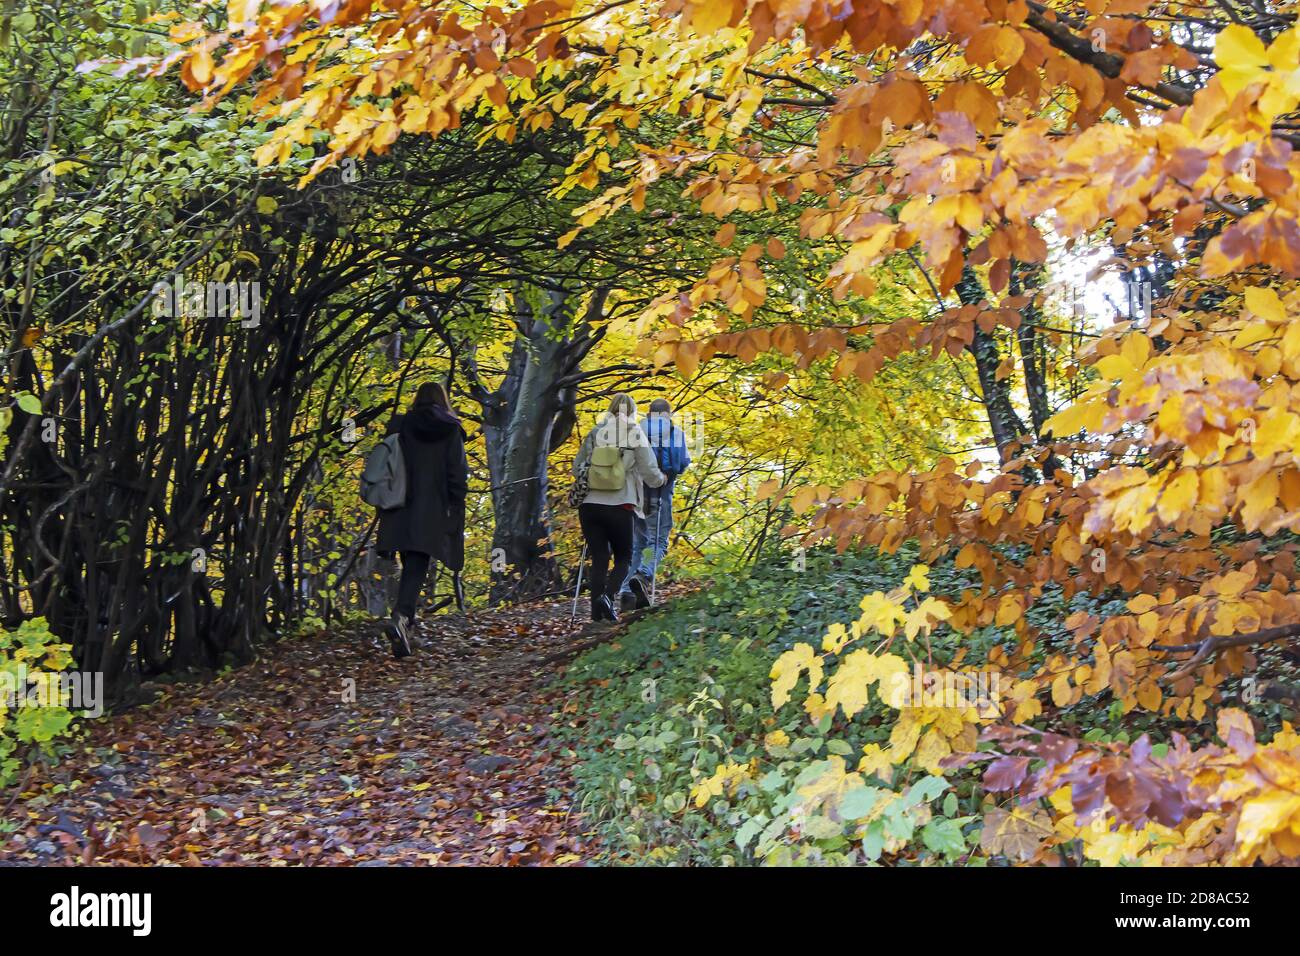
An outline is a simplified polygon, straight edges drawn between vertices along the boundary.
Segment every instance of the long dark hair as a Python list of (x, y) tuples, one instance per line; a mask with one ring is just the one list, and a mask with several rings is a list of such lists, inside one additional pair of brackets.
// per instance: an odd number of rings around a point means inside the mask
[(412, 410), (424, 406), (435, 406), (445, 410), (453, 419), (460, 420), (450, 403), (445, 387), (437, 381), (421, 383), (416, 392), (412, 404)]

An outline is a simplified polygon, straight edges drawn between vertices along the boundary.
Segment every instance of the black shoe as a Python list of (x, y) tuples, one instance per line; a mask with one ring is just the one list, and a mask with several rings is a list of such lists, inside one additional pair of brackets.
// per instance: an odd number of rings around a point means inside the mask
[(385, 632), (388, 637), (394, 658), (400, 659), (410, 656), (412, 652), (406, 619), (402, 615), (394, 614), (385, 625)]
[(593, 620), (604, 620), (617, 623), (619, 619), (618, 614), (608, 596), (602, 594), (594, 603)]
[(635, 600), (635, 607), (638, 609), (649, 607), (651, 602), (644, 580), (639, 575), (634, 575), (629, 585)]
[(622, 614), (632, 610), (637, 606), (635, 595), (628, 591), (624, 591), (619, 593), (618, 609)]

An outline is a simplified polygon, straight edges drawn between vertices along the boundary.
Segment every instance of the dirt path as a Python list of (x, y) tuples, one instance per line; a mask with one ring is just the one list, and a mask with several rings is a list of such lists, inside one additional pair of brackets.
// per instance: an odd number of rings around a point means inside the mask
[(569, 806), (569, 770), (550, 737), (563, 702), (550, 685), (558, 671), (552, 659), (592, 638), (582, 619), (571, 625), (567, 602), (555, 601), (465, 616), (438, 616), (420, 636), (421, 650), (409, 660), (393, 661), (374, 624), (289, 640), (269, 650), (263, 660), (207, 684), (171, 687), (156, 702), (96, 723), (75, 752), (30, 781), (3, 819), (19, 824), (14, 832), (0, 835), (0, 863), (108, 863), (388, 865), (435, 864), (573, 864), (587, 861), (590, 842)]

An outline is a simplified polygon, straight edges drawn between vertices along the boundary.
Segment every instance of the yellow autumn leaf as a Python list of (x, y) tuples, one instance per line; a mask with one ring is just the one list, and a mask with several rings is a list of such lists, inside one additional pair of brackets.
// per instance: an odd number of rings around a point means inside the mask
[(1180, 470), (1165, 486), (1157, 503), (1157, 509), (1160, 519), (1167, 523), (1171, 523), (1185, 514), (1197, 504), (1199, 487), (1199, 479), (1194, 469), (1185, 468)]
[(1270, 45), (1267, 52), (1267, 59), (1273, 69), (1280, 72), (1295, 71), (1300, 61), (1300, 27), (1295, 27), (1279, 35)]
[(1254, 31), (1243, 25), (1233, 24), (1223, 29), (1217, 36), (1214, 49), (1214, 60), (1222, 69), (1259, 69), (1267, 65), (1268, 61), (1265, 47)]
[(1094, 366), (1102, 378), (1110, 380), (1121, 380), (1135, 372), (1136, 368), (1125, 355), (1117, 353), (1104, 356), (1097, 361)]
[(734, 12), (733, 0), (703, 0), (703, 2), (694, 3), (690, 5), (690, 13), (689, 22), (693, 30), (699, 34), (704, 35), (715, 32), (729, 24)]
[(843, 623), (835, 622), (830, 625), (823, 639), (822, 648), (826, 653), (838, 654), (850, 639), (849, 633)]
[(926, 592), (930, 590), (930, 585), (928, 577), (929, 567), (923, 564), (913, 565), (903, 583), (908, 587), (919, 592)]
[(816, 487), (805, 486), (799, 489), (793, 496), (791, 502), (791, 506), (796, 513), (801, 513), (809, 509), (813, 504), (817, 497)]
[(1007, 593), (1000, 598), (995, 618), (995, 623), (1000, 626), (1014, 624), (1022, 615), (1024, 610), (1023, 597), (1017, 593)]
[(1152, 344), (1150, 338), (1143, 333), (1126, 335), (1121, 345), (1121, 354), (1134, 369), (1140, 369), (1146, 365), (1152, 355)]
[(1287, 322), (1287, 315), (1285, 307), (1277, 293), (1274, 289), (1259, 287), (1253, 287), (1245, 290), (1244, 296), (1246, 305), (1250, 312), (1258, 317), (1275, 324), (1281, 324)]
[(939, 761), (951, 753), (952, 748), (947, 739), (933, 727), (922, 737), (914, 753), (914, 763), (929, 772), (936, 775), (943, 775), (944, 771), (939, 765)]
[(1241, 516), (1247, 531), (1253, 531), (1259, 528), (1260, 524), (1276, 503), (1280, 489), (1280, 480), (1277, 473), (1270, 471), (1261, 475), (1252, 482), (1240, 493), (1242, 501)]
[(875, 659), (869, 650), (859, 649), (848, 654), (829, 678), (825, 701), (828, 708), (839, 707), (847, 717), (852, 718), (865, 707), (869, 700), (869, 687), (877, 678)]
[(928, 632), (935, 622), (948, 619), (952, 613), (946, 604), (932, 597), (928, 597), (913, 610), (907, 613), (904, 623), (904, 632), (909, 640), (914, 639), (919, 632)]
[(1053, 703), (1058, 707), (1064, 707), (1070, 704), (1073, 693), (1068, 674), (1061, 674), (1056, 677), (1051, 686), (1051, 692)]
[(1163, 698), (1163, 694), (1158, 684), (1154, 681), (1147, 680), (1140, 685), (1137, 692), (1137, 700), (1143, 708), (1154, 713), (1159, 711)]
[(772, 704), (774, 709), (780, 708), (789, 700), (791, 691), (803, 672), (808, 671), (810, 691), (822, 683), (823, 662), (810, 645), (801, 642), (781, 655), (774, 664), (769, 675), (773, 682), (771, 693)]
[(1149, 840), (1144, 831), (1134, 831), (1126, 827), (1116, 832), (1106, 832), (1094, 837), (1089, 827), (1083, 827), (1078, 831), (1084, 840), (1083, 852), (1085, 857), (1098, 862), (1105, 867), (1116, 867), (1126, 860), (1136, 859), (1142, 850), (1147, 847)]
[(1027, 721), (1041, 715), (1042, 711), (1042, 705), (1036, 694), (1037, 690), (1036, 684), (1028, 679), (1017, 682), (1012, 688), (1011, 697), (1016, 706), (1012, 717), (1013, 721), (1019, 723)]
[(195, 84), (199, 86), (206, 86), (211, 80), (214, 63), (211, 54), (205, 45), (198, 45), (194, 49), (187, 61), (189, 72)]
[(873, 629), (886, 636), (892, 636), (897, 624), (906, 620), (907, 613), (900, 603), (877, 591), (864, 597), (860, 603), (862, 614), (859, 620), (861, 628)]
[(895, 764), (901, 763), (912, 754), (919, 740), (923, 728), (915, 708), (905, 708), (900, 712), (900, 716), (891, 733), (889, 740), (890, 745), (889, 754), (891, 761)]
[(228, 16), (228, 22), (233, 26), (249, 23), (255, 20), (259, 8), (262, 0), (228, 0), (227, 6)]
[(1216, 38), (1214, 50), (1214, 60), (1221, 68), (1218, 79), (1230, 100), (1243, 88), (1261, 74), (1268, 61), (1265, 47), (1254, 31), (1243, 25), (1231, 24), (1221, 31)]
[(841, 708), (846, 717), (851, 718), (861, 711), (869, 701), (869, 687), (883, 679), (882, 690), (893, 686), (893, 675), (906, 672), (906, 663), (899, 657), (887, 654), (878, 656), (866, 649), (859, 649), (848, 654), (829, 678), (825, 701), (827, 709)]
[(861, 773), (875, 776), (887, 784), (892, 783), (893, 771), (893, 761), (890, 754), (877, 743), (869, 743), (863, 749), (863, 755), (859, 762), (857, 770)]
[(1083, 398), (1048, 419), (1044, 426), (1045, 430), (1055, 436), (1062, 437), (1084, 431), (1097, 431), (1100, 427), (1106, 406), (1087, 398)]
[(1280, 831), (1291, 829), (1300, 823), (1300, 794), (1289, 791), (1272, 791), (1247, 801), (1242, 808), (1236, 829), (1235, 862), (1240, 865), (1248, 864), (1262, 848), (1263, 844)]

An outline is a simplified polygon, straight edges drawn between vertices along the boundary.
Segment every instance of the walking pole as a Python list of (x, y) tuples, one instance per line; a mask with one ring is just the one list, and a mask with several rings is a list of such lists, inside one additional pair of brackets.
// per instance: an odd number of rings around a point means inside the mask
[[(660, 498), (660, 504), (657, 511), (655, 544), (654, 549), (656, 553), (656, 561), (651, 583), (651, 605), (656, 604), (656, 596), (657, 574), (659, 563), (664, 559), (657, 556), (658, 547), (662, 531), (662, 516), (664, 505), (662, 493), (662, 487), (656, 491)], [(666, 558), (667, 545), (665, 542), (664, 557)]]
[(586, 544), (584, 544), (581, 555), (574, 596), (571, 615), (571, 622), (576, 619), (577, 607), (581, 586), (583, 572), (587, 550)]

